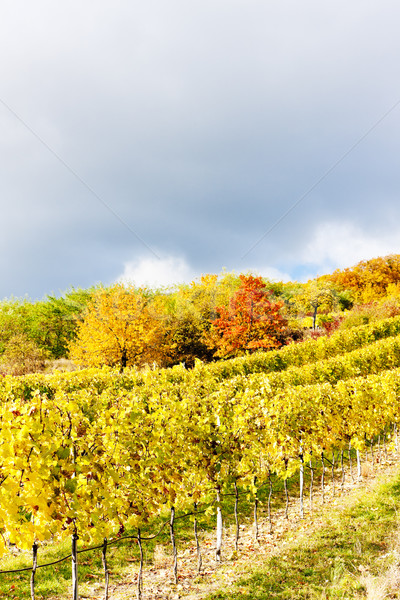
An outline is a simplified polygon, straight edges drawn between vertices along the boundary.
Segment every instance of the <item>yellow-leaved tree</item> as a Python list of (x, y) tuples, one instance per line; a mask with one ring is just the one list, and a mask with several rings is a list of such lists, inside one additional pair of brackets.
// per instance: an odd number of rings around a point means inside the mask
[(316, 330), (317, 312), (328, 312), (334, 309), (338, 302), (337, 295), (332, 285), (328, 282), (319, 282), (315, 280), (311, 280), (305, 283), (293, 299), (295, 309), (311, 314), (313, 319), (313, 329)]
[(240, 285), (240, 279), (235, 274), (224, 273), (219, 276), (210, 274), (201, 276), (199, 280), (177, 286), (175, 291), (165, 296), (165, 311), (167, 315), (165, 345), (165, 356), (166, 364), (170, 365), (184, 362), (187, 367), (193, 367), (196, 359), (208, 362), (212, 360), (215, 350), (209, 339), (209, 334), (212, 320), (217, 316), (216, 305), (228, 305), (230, 298)]
[(108, 288), (100, 288), (89, 303), (83, 320), (78, 327), (77, 338), (70, 346), (70, 358), (76, 363), (83, 366), (119, 366), (121, 370), (128, 366), (139, 365), (156, 361), (158, 356), (162, 320), (159, 313), (147, 294), (145, 290), (129, 285), (118, 283)]

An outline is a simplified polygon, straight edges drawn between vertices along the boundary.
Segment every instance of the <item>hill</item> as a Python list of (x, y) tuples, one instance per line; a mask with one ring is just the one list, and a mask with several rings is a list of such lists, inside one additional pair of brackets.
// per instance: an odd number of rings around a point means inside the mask
[(240, 520), (253, 511), (256, 532), (260, 501), (268, 508), (272, 525), (271, 502), (285, 510), (291, 496), (298, 496), (298, 515), (303, 519), (307, 514), (305, 485), (311, 502), (318, 492), (326, 504), (344, 485), (347, 471), (354, 480), (362, 478), (362, 461), (382, 463), (389, 449), (396, 451), (400, 389), (400, 316), (342, 330), (326, 336), (274, 350), (209, 364), (198, 362), (190, 371), (181, 364), (172, 368), (88, 369), (71, 373), (33, 374), (20, 377), (4, 376), (0, 381), (0, 461), (2, 480), (0, 487), (0, 520), (4, 553), (10, 541), (23, 551), (37, 541), (64, 540), (78, 535), (81, 549), (102, 543), (105, 536), (114, 545), (126, 535), (140, 544), (153, 537), (162, 523), (173, 532), (175, 518), (190, 515), (206, 529), (217, 523), (215, 557), (220, 563), (226, 555), (222, 534), (224, 519), (234, 508), (236, 539), (240, 532)]

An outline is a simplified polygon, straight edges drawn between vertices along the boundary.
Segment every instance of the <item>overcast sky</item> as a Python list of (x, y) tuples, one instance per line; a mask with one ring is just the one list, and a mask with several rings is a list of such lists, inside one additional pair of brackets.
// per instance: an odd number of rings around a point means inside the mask
[(35, 0), (3, 0), (0, 11), (0, 200), (0, 298), (27, 295), (34, 299), (70, 288), (112, 283), (122, 277), (150, 285), (174, 283), (221, 270), (256, 273), (276, 279), (302, 280), (379, 255), (400, 252), (400, 35), (400, 4), (395, 0), (112, 0)]

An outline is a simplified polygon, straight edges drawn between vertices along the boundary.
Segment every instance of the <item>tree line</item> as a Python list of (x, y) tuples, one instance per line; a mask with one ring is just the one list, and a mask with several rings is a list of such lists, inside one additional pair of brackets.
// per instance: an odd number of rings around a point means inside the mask
[(197, 359), (208, 362), (274, 348), (324, 333), (331, 333), (334, 329), (367, 323), (372, 320), (398, 314), (400, 291), (400, 254), (360, 262), (352, 267), (302, 283), (296, 282), (273, 282), (252, 274), (223, 273), (219, 275), (206, 275), (190, 283), (157, 290), (119, 283), (107, 287), (102, 285), (87, 289), (71, 289), (61, 296), (47, 296), (44, 300), (33, 302), (27, 299), (6, 299), (0, 302), (0, 371), (16, 375), (43, 370), (54, 360), (71, 359), (76, 366), (141, 366), (146, 364), (167, 367), (182, 363), (191, 368)]

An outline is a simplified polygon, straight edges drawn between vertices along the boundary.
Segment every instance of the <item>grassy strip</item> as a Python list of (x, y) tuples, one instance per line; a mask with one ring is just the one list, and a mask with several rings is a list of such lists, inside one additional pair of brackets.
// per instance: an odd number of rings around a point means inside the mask
[[(279, 551), (269, 558), (263, 558), (229, 589), (208, 596), (209, 600), (231, 600), (239, 598), (246, 600), (268, 600), (272, 599), (289, 600), (309, 600), (364, 598), (397, 598), (399, 595), (386, 595), (388, 591), (383, 589), (393, 577), (393, 569), (400, 560), (395, 546), (399, 525), (397, 511), (400, 505), (400, 474), (396, 473), (391, 479), (371, 489), (363, 489), (340, 501), (340, 506), (333, 507), (327, 511), (321, 524), (306, 522), (297, 532), (290, 534), (282, 543)], [(374, 586), (378, 589), (371, 596), (371, 590)]]

